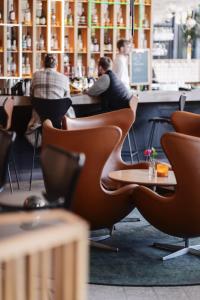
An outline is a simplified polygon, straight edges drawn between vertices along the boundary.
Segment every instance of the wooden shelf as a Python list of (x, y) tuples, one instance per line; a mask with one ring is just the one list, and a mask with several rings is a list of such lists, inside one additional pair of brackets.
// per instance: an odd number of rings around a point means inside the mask
[[(86, 74), (89, 69), (93, 68), (93, 75), (96, 76), (96, 67), (98, 58), (104, 55), (107, 55), (114, 59), (117, 53), (117, 40), (120, 38), (132, 39), (131, 29), (130, 6), (130, 1), (114, 0), (110, 1), (106, 0), (41, 0), (42, 5), (41, 14), (38, 15), (38, 8), (36, 0), (27, 0), (29, 4), (31, 18), (29, 23), (25, 23), (23, 0), (18, 0), (14, 1), (14, 8), (17, 22), (13, 23), (9, 23), (8, 16), (9, 9), (7, 0), (2, 0), (4, 4), (3, 9), (4, 23), (0, 25), (0, 33), (3, 37), (2, 44), (2, 49), (7, 49), (7, 31), (12, 30), (16, 31), (12, 34), (16, 39), (17, 51), (9, 50), (6, 53), (2, 50), (0, 50), (1, 55), (0, 59), (1, 69), (5, 78), (7, 78), (7, 70), (9, 62), (7, 58), (8, 55), (13, 56), (16, 64), (16, 74), (24, 78), (30, 78), (31, 76), (22, 75), (22, 60), (28, 57), (28, 62), (30, 63), (31, 75), (42, 66), (44, 55), (48, 52), (53, 53), (57, 56), (58, 62), (58, 70), (64, 73), (71, 73), (72, 68), (82, 65), (84, 67)], [(135, 48), (142, 48), (145, 43), (147, 47), (151, 49), (152, 25), (151, 19), (152, 1), (145, 0), (142, 5), (142, 1), (134, 5), (134, 22), (138, 25), (134, 29), (134, 33), (133, 40)], [(111, 45), (112, 51), (104, 51), (106, 38)], [(147, 15), (149, 27), (143, 28), (144, 20)], [(93, 51), (92, 44), (98, 47), (99, 51)], [(56, 15), (52, 19), (52, 11)], [(54, 46), (58, 50), (52, 50)], [(32, 50), (24, 50), (22, 50), (28, 48)], [(85, 21), (85, 24), (79, 24)], [(145, 38), (145, 42), (141, 40)], [(29, 43), (28, 47), (25, 43)]]

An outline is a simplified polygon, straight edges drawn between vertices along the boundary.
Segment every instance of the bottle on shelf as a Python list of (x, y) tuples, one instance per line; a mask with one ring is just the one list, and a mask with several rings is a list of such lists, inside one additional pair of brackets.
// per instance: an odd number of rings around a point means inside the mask
[(53, 33), (51, 37), (51, 50), (55, 50), (54, 51), (58, 50), (58, 41), (56, 33)]
[(41, 51), (45, 50), (44, 49), (45, 42), (44, 44), (44, 38), (42, 34), (40, 34), (40, 39), (39, 37), (38, 45), (37, 49)]
[(80, 17), (79, 21), (79, 25), (85, 25), (86, 23), (86, 17), (84, 11), (84, 7), (82, 7), (82, 15)]
[(78, 39), (78, 51), (81, 52), (83, 51), (83, 43), (82, 38), (80, 33), (79, 32)]
[(24, 12), (24, 24), (28, 24), (27, 25), (31, 24), (31, 13), (28, 1), (27, 0), (26, 7), (26, 8)]
[(52, 25), (56, 25), (56, 16), (55, 9), (52, 9), (51, 16), (51, 23)]
[(98, 39), (95, 37), (93, 37), (91, 45), (91, 52), (99, 52), (99, 46)]
[(124, 24), (124, 19), (123, 18), (122, 11), (121, 7), (120, 7), (117, 14), (117, 25), (119, 26), (123, 26)]
[(97, 10), (94, 6), (92, 17), (92, 21), (93, 25), (96, 25), (97, 27), (98, 23), (98, 17)]
[(12, 46), (11, 44), (12, 50), (12, 51), (16, 51), (17, 49), (17, 42), (15, 37), (13, 34), (12, 38), (12, 42), (11, 40)]
[(149, 21), (149, 19), (146, 13), (145, 16), (143, 20), (143, 28), (149, 28), (150, 26)]
[(9, 15), (9, 19), (10, 23), (15, 23), (16, 21), (16, 16), (14, 8), (14, 3), (12, 3), (10, 8)]
[(73, 17), (71, 8), (69, 6), (69, 9), (67, 17), (67, 25), (69, 26), (73, 26)]
[(26, 38), (27, 46), (27, 50), (31, 50), (32, 45), (32, 41), (31, 36), (28, 32)]
[(26, 75), (30, 76), (31, 72), (31, 68), (29, 58), (27, 55), (26, 60), (26, 64), (25, 68), (26, 72)]
[(65, 51), (69, 51), (69, 39), (68, 35), (65, 35), (64, 42), (64, 47)]
[(12, 46), (10, 34), (11, 33), (7, 32), (7, 50), (12, 50)]
[(17, 67), (16, 64), (14, 57), (11, 57), (11, 74), (12, 76), (16, 76), (16, 71)]
[(36, 17), (38, 17), (40, 19), (42, 16), (42, 1), (41, 0), (37, 0), (36, 5)]
[(23, 76), (26, 75), (26, 66), (25, 61), (25, 57), (23, 54), (22, 61), (22, 74)]
[(40, 25), (46, 25), (46, 17), (42, 8), (42, 13), (40, 19)]

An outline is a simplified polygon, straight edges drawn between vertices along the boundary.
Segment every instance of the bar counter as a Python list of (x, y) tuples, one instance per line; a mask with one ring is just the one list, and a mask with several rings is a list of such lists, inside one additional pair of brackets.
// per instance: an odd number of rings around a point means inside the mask
[[(182, 91), (148, 91), (140, 92), (134, 91), (136, 92), (134, 93), (139, 95), (139, 103), (153, 103), (174, 102), (178, 102), (179, 98), (182, 93), (185, 93), (187, 97), (187, 101), (200, 101), (200, 90), (196, 89), (196, 90), (180, 92)], [(96, 104), (100, 103), (98, 98), (93, 98), (85, 94), (77, 95), (72, 95), (72, 102), (74, 106), (79, 105), (87, 105)], [(25, 106), (30, 105), (30, 97), (28, 96), (13, 96), (15, 100), (15, 106)], [(1, 106), (6, 96), (2, 95), (0, 95), (0, 106)]]
[[(139, 92), (139, 104), (138, 106), (136, 120), (133, 126), (141, 160), (144, 159), (143, 154), (144, 149), (148, 147), (148, 140), (151, 127), (151, 123), (147, 121), (154, 116), (170, 116), (172, 112), (178, 110), (178, 102), (181, 92), (172, 92), (150, 91), (145, 92)], [(30, 165), (32, 150), (25, 146), (23, 142), (27, 124), (30, 119), (32, 110), (30, 99), (30, 97), (22, 96), (14, 96), (15, 100), (15, 104), (12, 122), (12, 127), (11, 129), (17, 132), (17, 141), (15, 151), (18, 167), (22, 173), (30, 172), (30, 169), (27, 169), (27, 166)], [(76, 95), (72, 97), (72, 101), (77, 117), (82, 117), (99, 113), (100, 109), (100, 103), (98, 99), (91, 98), (86, 95)], [(187, 96), (187, 102), (185, 108), (186, 111), (188, 111), (200, 114), (200, 90), (194, 90), (190, 92), (184, 92)], [(157, 150), (160, 146), (160, 137), (164, 132), (173, 130), (172, 126), (168, 124), (162, 124), (155, 133), (155, 137), (153, 141), (153, 145)], [(126, 141), (122, 153), (124, 160), (130, 160), (130, 157)], [(6, 96), (0, 95), (0, 106), (2, 106), (4, 100)], [(162, 151), (158, 158), (164, 157)], [(0, 107), (0, 112), (2, 112), (2, 108)]]

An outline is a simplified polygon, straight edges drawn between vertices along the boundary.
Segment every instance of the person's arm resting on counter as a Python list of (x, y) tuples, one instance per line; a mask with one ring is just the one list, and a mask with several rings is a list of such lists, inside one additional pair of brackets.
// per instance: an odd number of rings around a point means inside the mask
[(105, 74), (101, 76), (94, 84), (91, 88), (87, 90), (87, 94), (92, 97), (95, 97), (100, 95), (108, 89), (110, 84), (110, 79), (108, 75), (106, 74)]

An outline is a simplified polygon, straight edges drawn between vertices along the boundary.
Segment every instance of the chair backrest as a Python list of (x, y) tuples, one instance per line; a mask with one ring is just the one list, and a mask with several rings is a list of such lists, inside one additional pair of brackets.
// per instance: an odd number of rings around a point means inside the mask
[[(135, 120), (135, 116), (136, 112), (131, 108), (125, 108), (118, 110), (87, 117), (79, 118), (72, 119), (67, 117), (64, 119), (66, 120), (65, 125), (65, 129), (70, 130), (85, 128), (91, 128), (111, 125), (119, 127), (122, 131), (122, 136), (120, 141), (113, 150), (108, 162), (106, 164), (103, 173), (103, 177), (107, 177), (109, 171), (114, 170), (121, 169), (125, 166), (121, 156), (121, 153), (124, 142), (129, 131)], [(134, 105), (135, 110), (137, 107), (137, 105)]]
[(64, 198), (65, 202), (61, 206), (67, 209), (70, 209), (73, 195), (75, 187), (79, 177), (80, 172), (84, 164), (85, 158), (84, 154), (80, 153), (81, 154), (64, 151), (54, 146), (49, 145), (43, 149), (40, 157), (43, 174), (44, 181), (46, 192), (46, 197), (50, 203), (54, 202), (56, 205), (56, 201), (60, 198)]
[(171, 217), (171, 230), (175, 233), (181, 232), (187, 237), (198, 235), (200, 234), (200, 203), (199, 199), (200, 191), (200, 173), (199, 169), (200, 163), (200, 138), (196, 137), (173, 132), (167, 133), (162, 136), (161, 141), (162, 145), (175, 173), (177, 184), (175, 193), (171, 200), (162, 201), (168, 205), (163, 206), (163, 210), (166, 215), (166, 219)]
[(130, 201), (132, 188), (127, 193), (124, 189), (129, 187), (124, 187), (123, 192), (108, 192), (101, 186), (101, 177), (102, 171), (106, 162), (109, 158), (112, 152), (120, 141), (122, 136), (121, 129), (115, 126), (106, 126), (100, 127), (68, 130), (64, 130), (53, 128), (50, 120), (46, 120), (43, 124), (42, 145), (43, 147), (50, 144), (70, 152), (81, 152), (85, 154), (86, 160), (81, 173), (76, 187), (72, 204), (72, 211), (73, 211), (81, 216), (89, 222), (92, 229), (109, 228), (128, 214), (134, 207), (134, 201)]
[(4, 128), (5, 130), (9, 130), (11, 127), (12, 121), (12, 117), (14, 105), (14, 101), (13, 97), (10, 96), (6, 98), (3, 104), (4, 111), (6, 115), (6, 124)]
[(47, 99), (35, 98), (35, 97), (31, 99), (31, 101), (32, 105), (40, 117), (42, 122), (47, 119), (50, 119), (53, 124), (55, 128), (61, 128), (61, 122), (63, 117), (66, 113), (70, 106), (71, 106), (72, 102), (70, 98), (56, 99)]
[(184, 112), (177, 111), (173, 113), (171, 117), (171, 121), (174, 128), (177, 132), (181, 133), (198, 137), (200, 137), (200, 115), (198, 114), (182, 111)]
[(0, 146), (1, 144), (0, 151), (0, 189), (1, 191), (6, 181), (7, 170), (9, 161), (10, 154), (12, 143), (14, 142), (16, 135), (15, 133), (9, 133), (3, 130), (0, 130)]
[(187, 99), (186, 95), (182, 94), (179, 99), (179, 111), (184, 111), (185, 107), (186, 99)]

